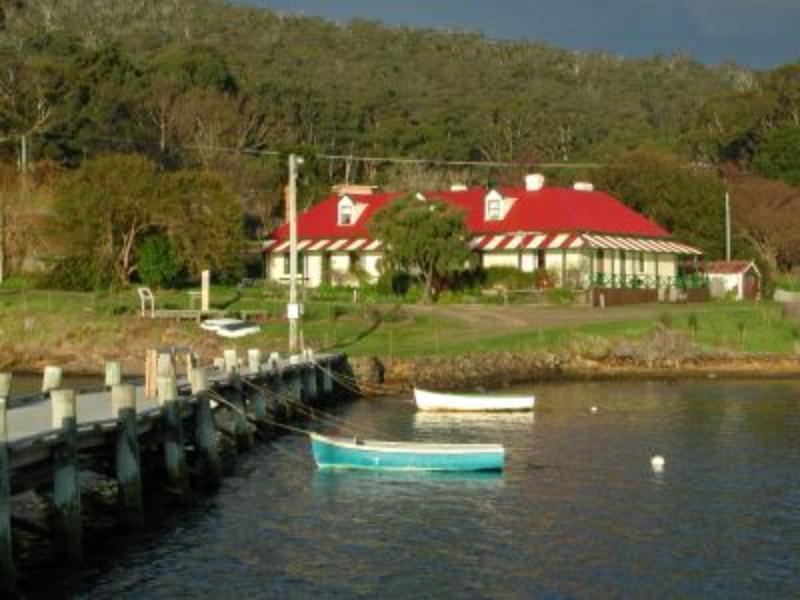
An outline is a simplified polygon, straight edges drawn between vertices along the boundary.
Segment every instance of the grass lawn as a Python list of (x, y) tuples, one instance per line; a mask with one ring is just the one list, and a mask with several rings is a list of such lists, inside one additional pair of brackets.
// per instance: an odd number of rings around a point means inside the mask
[[(599, 337), (607, 342), (641, 339), (660, 327), (683, 331), (704, 349), (783, 354), (795, 353), (800, 342), (800, 324), (785, 317), (781, 306), (771, 303), (716, 303), (688, 305), (654, 305), (615, 308), (602, 311), (584, 308), (508, 306), (473, 307), (470, 321), (455, 306), (441, 305), (421, 311), (410, 305), (370, 304), (311, 301), (306, 304), (303, 326), (304, 340), (313, 348), (342, 350), (353, 356), (373, 355), (399, 357), (466, 354), (486, 351), (561, 350), (589, 345)], [(49, 361), (79, 370), (99, 370), (106, 359), (128, 360), (130, 369), (139, 365), (147, 347), (191, 346), (206, 362), (226, 347), (286, 350), (288, 327), (285, 318), (285, 299), (265, 296), (260, 288), (235, 289), (214, 287), (212, 306), (223, 311), (262, 310), (262, 333), (240, 340), (224, 340), (201, 330), (194, 321), (161, 321), (139, 318), (136, 291), (84, 293), (34, 290), (0, 290), (0, 366), (35, 367)], [(189, 296), (182, 291), (159, 292), (155, 294), (160, 308), (189, 308)], [(490, 312), (494, 321), (482, 325), (482, 316)], [(504, 319), (504, 314), (513, 312), (513, 319)]]

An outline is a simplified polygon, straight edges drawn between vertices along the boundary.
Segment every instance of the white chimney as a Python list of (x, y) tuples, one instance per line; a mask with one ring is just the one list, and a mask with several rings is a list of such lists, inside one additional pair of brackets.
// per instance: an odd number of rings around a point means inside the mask
[(452, 183), (450, 186), (450, 191), (457, 192), (467, 191), (468, 187), (464, 184), (460, 183)]
[(594, 191), (594, 185), (589, 182), (584, 182), (578, 181), (573, 184), (573, 189), (577, 191), (590, 192)]
[(525, 176), (525, 187), (526, 191), (536, 191), (540, 190), (544, 187), (545, 181), (545, 175), (536, 173), (538, 174), (530, 174)]

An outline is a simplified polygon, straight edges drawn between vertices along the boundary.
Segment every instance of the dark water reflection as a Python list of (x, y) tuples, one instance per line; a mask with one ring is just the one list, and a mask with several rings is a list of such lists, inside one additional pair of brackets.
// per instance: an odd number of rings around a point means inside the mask
[[(208, 505), (177, 520), (162, 532), (117, 553), (81, 591), (84, 597), (354, 597), (672, 597), (793, 596), (800, 581), (800, 386), (795, 382), (680, 383), (628, 383), (538, 385), (536, 416), (456, 417), (416, 415), (411, 404), (397, 400), (355, 403), (341, 412), (366, 432), (379, 431), (385, 438), (505, 443), (508, 469), (501, 475), (428, 475), (315, 471), (306, 439), (293, 435), (249, 454)], [(664, 473), (654, 475), (648, 460), (656, 452), (667, 458)]]

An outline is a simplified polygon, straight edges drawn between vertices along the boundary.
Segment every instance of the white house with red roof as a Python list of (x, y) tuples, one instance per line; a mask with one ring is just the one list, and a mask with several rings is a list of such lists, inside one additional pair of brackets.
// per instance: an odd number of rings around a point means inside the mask
[[(577, 287), (667, 287), (678, 276), (678, 265), (681, 258), (701, 255), (702, 251), (672, 239), (669, 232), (606, 193), (595, 191), (591, 184), (577, 182), (572, 188), (546, 187), (544, 177), (539, 174), (526, 176), (524, 187), (472, 188), (453, 186), (451, 190), (418, 194), (420, 201), (441, 200), (464, 210), (466, 226), (471, 232), (470, 247), (478, 253), (483, 267), (510, 266), (529, 273), (544, 267), (559, 284)], [(357, 285), (355, 273), (360, 272), (373, 281), (379, 276), (383, 248), (381, 240), (370, 238), (369, 221), (380, 207), (406, 194), (376, 192), (374, 188), (341, 186), (337, 192), (298, 216), (299, 263), (305, 286), (312, 287), (327, 284)], [(284, 224), (272, 232), (264, 243), (267, 276), (270, 280), (289, 283), (289, 225)]]

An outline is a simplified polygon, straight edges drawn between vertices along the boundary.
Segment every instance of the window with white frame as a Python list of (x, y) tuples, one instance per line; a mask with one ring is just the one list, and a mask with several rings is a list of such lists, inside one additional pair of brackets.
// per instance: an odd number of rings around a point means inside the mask
[(344, 197), (339, 201), (338, 208), (338, 225), (343, 226), (353, 225), (354, 217), (354, 209), (355, 207), (353, 202), (350, 198)]
[(484, 217), (486, 221), (498, 220), (502, 220), (503, 216), (503, 196), (495, 190), (491, 190), (484, 198)]
[(492, 199), (487, 202), (487, 212), (486, 216), (487, 220), (500, 220), (502, 214), (501, 210), (502, 206), (501, 200), (496, 199)]

